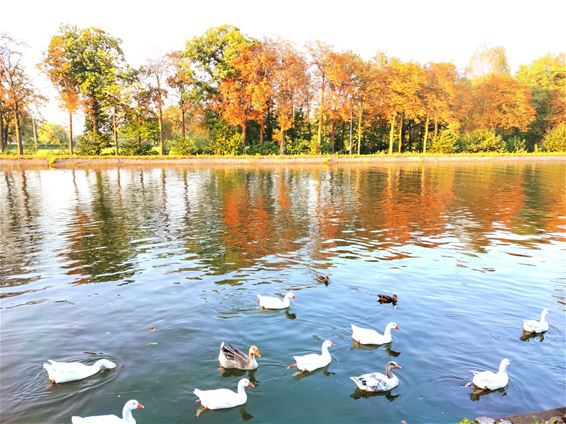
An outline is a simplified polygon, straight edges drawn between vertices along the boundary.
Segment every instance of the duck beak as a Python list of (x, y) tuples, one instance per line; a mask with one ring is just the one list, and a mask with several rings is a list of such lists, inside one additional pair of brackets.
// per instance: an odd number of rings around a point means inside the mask
[(396, 367), (396, 368), (401, 369), (402, 367), (401, 366), (397, 364)]
[(331, 342), (331, 346), (335, 346), (337, 345), (333, 342)]
[(138, 403), (138, 405), (136, 409), (144, 409), (144, 406), (140, 403)]
[(256, 349), (256, 353), (257, 357), (261, 357), (261, 353), (260, 353), (259, 349)]
[(398, 324), (395, 328), (396, 330), (400, 330), (400, 326)]
[(249, 382), (247, 387), (252, 388), (256, 387), (255, 386), (252, 382)]

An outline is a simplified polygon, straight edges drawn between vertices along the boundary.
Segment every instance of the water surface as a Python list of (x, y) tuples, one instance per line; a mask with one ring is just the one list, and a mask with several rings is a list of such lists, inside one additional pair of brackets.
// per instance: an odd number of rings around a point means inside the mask
[[(137, 423), (238, 422), (277, 423), (334, 422), (454, 422), (465, 416), (500, 416), (566, 405), (566, 313), (566, 164), (537, 162), (323, 168), (325, 167), (112, 169), (104, 170), (0, 170), (0, 420), (4, 423), (69, 423), (71, 415), (119, 414), (127, 399), (138, 399), (146, 408), (135, 413)], [(255, 343), (263, 353), (258, 370), (250, 375), (255, 384), (245, 406), (221, 412), (206, 412), (196, 419), (193, 389), (234, 388), (244, 373), (221, 373), (215, 360), (221, 340), (245, 349)], [(41, 364), (48, 359), (93, 362), (102, 356), (116, 361), (119, 367), (79, 382), (51, 386)], [(392, 358), (400, 364), (400, 386), (385, 396), (362, 396), (348, 376), (379, 370)], [(496, 369), (503, 356), (512, 360), (508, 388), (476, 398), (463, 385), (471, 379), (470, 369)], [(318, 351), (326, 338), (334, 340), (333, 362), (325, 369), (297, 379), (287, 367), (294, 355)], [(401, 326), (390, 346), (358, 348), (351, 341), (350, 324), (382, 329), (389, 320)], [(298, 299), (288, 312), (262, 312), (257, 309), (256, 294), (276, 295), (294, 289)], [(538, 317), (543, 306), (549, 309), (550, 330), (542, 337), (521, 340), (521, 320)], [(376, 302), (377, 293), (396, 293), (400, 300), (396, 309)], [(315, 282), (314, 273), (330, 274), (330, 286)]]

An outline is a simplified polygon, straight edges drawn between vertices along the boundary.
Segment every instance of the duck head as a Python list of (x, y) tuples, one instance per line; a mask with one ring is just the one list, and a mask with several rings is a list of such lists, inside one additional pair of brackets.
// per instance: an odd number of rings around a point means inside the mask
[(246, 378), (244, 378), (239, 381), (238, 386), (239, 389), (242, 388), (246, 387), (251, 388), (255, 387), (253, 383), (252, 383)]
[(398, 325), (394, 322), (389, 322), (386, 327), (386, 329), (393, 329), (400, 330), (400, 326)]
[(291, 299), (296, 299), (296, 295), (292, 292), (289, 292), (283, 297)]
[(322, 347), (327, 349), (332, 346), (335, 346), (335, 342), (334, 344), (333, 342), (329, 340), (325, 340), (322, 345)]
[(257, 346), (253, 345), (252, 345), (249, 350), (249, 356), (251, 357), (255, 356), (257, 357), (261, 357), (260, 351), (259, 350)]
[(109, 360), (105, 359), (101, 359), (96, 362), (100, 369), (112, 369), (116, 368), (116, 364), (113, 362)]
[(124, 409), (132, 410), (137, 409), (143, 409), (144, 407), (141, 403), (136, 400), (129, 400), (125, 405)]

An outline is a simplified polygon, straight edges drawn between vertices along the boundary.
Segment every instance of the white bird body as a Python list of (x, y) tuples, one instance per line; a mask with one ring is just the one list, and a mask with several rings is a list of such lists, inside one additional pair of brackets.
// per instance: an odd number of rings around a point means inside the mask
[(242, 405), (247, 402), (247, 395), (245, 389), (247, 387), (255, 387), (249, 380), (244, 378), (239, 381), (237, 392), (227, 389), (204, 390), (194, 389), (193, 393), (198, 397), (203, 407), (213, 410), (229, 408)]
[(357, 342), (361, 344), (370, 345), (379, 345), (389, 343), (392, 341), (391, 330), (394, 329), (401, 329), (397, 324), (393, 322), (389, 322), (386, 326), (383, 335), (373, 329), (369, 329), (358, 327), (354, 325), (351, 325), (352, 329), (352, 338)]
[(132, 410), (140, 408), (144, 408), (144, 406), (136, 400), (129, 400), (124, 406), (122, 412), (122, 418), (117, 417), (116, 415), (102, 415), (98, 416), (84, 417), (74, 416), (71, 418), (72, 424), (136, 424), (136, 420), (134, 418), (132, 414)]
[(293, 356), (296, 362), (297, 363), (292, 365), (288, 367), (296, 366), (300, 371), (310, 372), (323, 367), (327, 366), (331, 361), (331, 356), (328, 350), (329, 347), (335, 345), (329, 339), (322, 343), (321, 354), (310, 354), (299, 356)]
[(399, 385), (399, 378), (392, 373), (392, 368), (402, 368), (396, 363), (392, 361), (386, 365), (386, 375), (378, 372), (365, 374), (355, 377), (350, 377), (350, 378), (360, 390), (372, 392), (382, 392), (391, 390)]
[(296, 297), (294, 293), (288, 292), (282, 299), (274, 297), (267, 296), (257, 295), (259, 302), (259, 306), (266, 309), (285, 309), (291, 306), (290, 298), (295, 299)]
[(530, 333), (542, 333), (548, 331), (549, 325), (546, 319), (547, 313), (548, 315), (548, 311), (545, 307), (541, 313), (540, 321), (534, 320), (523, 320), (523, 330)]
[(475, 386), (481, 389), (496, 390), (505, 387), (508, 383), (509, 379), (506, 370), (509, 365), (510, 365), (510, 361), (506, 358), (501, 361), (497, 374), (491, 371), (481, 371), (483, 372), (471, 371), (474, 375), (472, 382)]
[(91, 365), (87, 365), (77, 362), (59, 362), (48, 360), (49, 363), (44, 363), (43, 368), (48, 372), (49, 378), (53, 383), (62, 383), (79, 380), (89, 377), (97, 373), (103, 369), (112, 369), (116, 367), (116, 364), (106, 359), (101, 359)]
[(258, 368), (258, 364), (255, 356), (261, 357), (259, 350), (256, 346), (252, 345), (249, 350), (248, 355), (229, 344), (221, 342), (218, 359), (221, 366), (226, 369), (232, 369), (253, 370)]

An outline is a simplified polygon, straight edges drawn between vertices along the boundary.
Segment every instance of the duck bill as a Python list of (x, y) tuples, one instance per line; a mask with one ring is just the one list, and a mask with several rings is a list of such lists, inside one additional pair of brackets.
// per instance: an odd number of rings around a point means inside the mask
[(397, 369), (401, 369), (402, 367), (401, 366), (397, 364), (396, 367)]
[(395, 328), (396, 330), (400, 330), (400, 326), (398, 324)]
[(247, 387), (252, 388), (256, 387), (255, 386), (252, 382), (249, 382)]
[(144, 409), (144, 406), (140, 403), (138, 403), (138, 405), (136, 409)]

